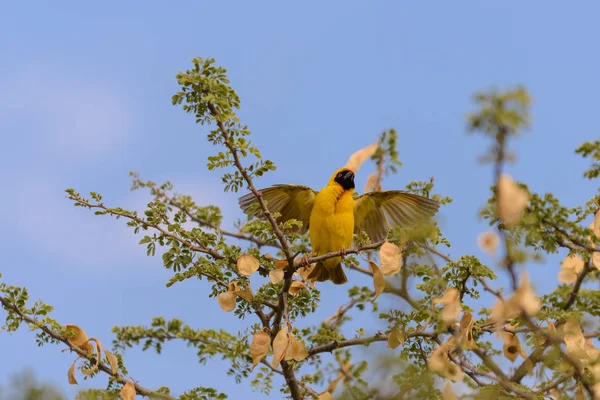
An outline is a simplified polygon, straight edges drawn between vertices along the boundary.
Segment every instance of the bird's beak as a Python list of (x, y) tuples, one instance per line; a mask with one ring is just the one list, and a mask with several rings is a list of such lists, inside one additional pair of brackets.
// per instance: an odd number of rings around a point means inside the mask
[(354, 177), (355, 177), (354, 172), (350, 171), (346, 170), (348, 171), (341, 172), (336, 175), (335, 174), (334, 181), (337, 183), (342, 186), (343, 189), (348, 190), (353, 189), (355, 188)]
[(341, 185), (346, 190), (354, 189), (355, 187), (354, 179), (355, 175), (353, 171), (348, 171), (344, 173)]

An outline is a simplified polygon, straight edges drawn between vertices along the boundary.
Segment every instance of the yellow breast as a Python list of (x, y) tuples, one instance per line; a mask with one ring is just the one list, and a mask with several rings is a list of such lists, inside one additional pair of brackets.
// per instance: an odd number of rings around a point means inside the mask
[[(310, 219), (310, 238), (313, 251), (317, 255), (340, 250), (341, 248), (348, 249), (352, 242), (352, 237), (354, 229), (354, 202), (351, 191), (344, 191), (341, 187), (333, 186), (327, 186), (316, 195)], [(326, 260), (325, 265), (332, 268), (336, 266), (340, 261), (339, 257)]]

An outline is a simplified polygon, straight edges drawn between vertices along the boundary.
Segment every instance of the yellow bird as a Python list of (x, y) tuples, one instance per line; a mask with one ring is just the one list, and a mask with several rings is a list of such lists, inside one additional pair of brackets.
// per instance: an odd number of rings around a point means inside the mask
[[(352, 242), (353, 234), (363, 231), (368, 235), (372, 242), (378, 242), (386, 238), (389, 230), (398, 226), (409, 227), (434, 215), (439, 208), (439, 203), (430, 199), (403, 191), (384, 191), (367, 193), (354, 198), (354, 172), (347, 168), (340, 168), (332, 175), (327, 185), (319, 193), (306, 186), (285, 184), (278, 184), (260, 191), (269, 211), (280, 213), (279, 222), (285, 222), (293, 218), (302, 222), (302, 226), (294, 230), (302, 234), (309, 233), (313, 254), (318, 255), (347, 250)], [(317, 263), (308, 277), (309, 280), (321, 282), (330, 280), (335, 284), (342, 284), (348, 282), (341, 263), (341, 257), (334, 257)], [(250, 206), (256, 202), (255, 196), (250, 193), (238, 199), (241, 209), (250, 216), (260, 216), (261, 211), (251, 211)]]

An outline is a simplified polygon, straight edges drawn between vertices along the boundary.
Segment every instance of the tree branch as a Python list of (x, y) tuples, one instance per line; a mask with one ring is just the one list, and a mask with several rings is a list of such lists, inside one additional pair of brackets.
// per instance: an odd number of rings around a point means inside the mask
[[(365, 300), (360, 298), (355, 298), (351, 300), (351, 301), (344, 305), (339, 307), (335, 314), (327, 318), (323, 323), (329, 326), (330, 329), (335, 331), (339, 327), (342, 322), (345, 315), (347, 313), (357, 304)], [(374, 292), (371, 294), (374, 295)]]
[[(69, 349), (77, 354), (81, 357), (91, 361), (96, 360), (84, 351), (70, 343), (65, 336), (61, 335), (35, 319), (24, 313), (15, 305), (10, 302), (5, 298), (0, 295), (0, 302), (2, 303), (3, 307), (14, 312), (23, 320), (30, 324), (35, 326), (47, 334), (54, 339), (67, 345)], [(146, 397), (161, 398), (169, 400), (175, 400), (174, 397), (161, 393), (153, 391), (142, 386), (137, 383), (127, 380), (124, 376), (119, 373), (113, 373), (111, 367), (107, 366), (102, 363), (98, 363), (98, 369), (107, 374), (120, 383), (124, 384), (128, 382), (133, 383), (136, 390), (136, 393)]]
[[(406, 287), (399, 288), (395, 287), (387, 280), (385, 280), (385, 284), (384, 293), (392, 294), (397, 296), (401, 298), (407, 302), (412, 308), (416, 309), (419, 307), (419, 303), (410, 296)], [(359, 266), (351, 266), (350, 269), (360, 272), (366, 275), (372, 276), (372, 272), (366, 269)]]
[(537, 393), (543, 394), (551, 390), (555, 389), (560, 385), (570, 379), (574, 377), (571, 373), (566, 375), (562, 376), (555, 381), (548, 384), (543, 387), (539, 390), (538, 389)]
[[(549, 347), (550, 343), (548, 340), (544, 345), (533, 350), (531, 354), (529, 354), (529, 361), (525, 360), (515, 371), (510, 380), (513, 382), (520, 382), (527, 374), (530, 368), (527, 364), (531, 363), (535, 366), (538, 362), (542, 361), (545, 350)], [(591, 270), (589, 264), (586, 264), (584, 268), (578, 276), (576, 281), (563, 308), (566, 311), (570, 309), (574, 304), (583, 281), (587, 275)], [(556, 324), (557, 329), (564, 322), (559, 320)]]
[[(111, 215), (125, 218), (136, 222), (140, 224), (144, 227), (150, 227), (158, 231), (165, 236), (175, 240), (191, 250), (211, 256), (214, 260), (223, 260), (227, 258), (215, 250), (207, 247), (197, 246), (185, 239), (175, 234), (170, 232), (166, 229), (158, 224), (150, 223), (132, 214), (107, 207), (101, 203), (91, 203), (85, 199), (80, 197), (75, 197), (69, 194), (68, 198), (81, 205), (90, 209), (97, 208), (102, 210)], [(202, 275), (215, 282), (222, 287), (227, 288), (228, 284), (212, 275), (203, 271), (197, 271)], [(268, 301), (262, 301), (259, 303), (273, 309), (278, 306)], [(256, 309), (257, 314), (261, 314), (263, 310)], [(259, 316), (264, 324), (264, 314)], [(235, 264), (236, 260), (229, 259), (230, 263)]]
[(352, 254), (356, 254), (362, 251), (375, 249), (380, 247), (385, 241), (385, 240), (377, 242), (363, 245), (348, 250), (332, 252), (316, 256), (309, 257), (304, 260), (300, 260), (294, 264), (294, 268), (298, 268), (305, 265), (308, 265), (331, 258), (336, 257)]
[(572, 307), (576, 300), (580, 289), (585, 278), (590, 273), (592, 269), (590, 265), (591, 261), (586, 263), (583, 270), (579, 274), (575, 283), (572, 288), (566, 303), (563, 307), (564, 310), (567, 310)]
[(452, 263), (454, 261), (449, 256), (442, 253), (438, 250), (435, 248), (428, 245), (422, 243), (418, 243), (418, 246), (425, 250), (426, 250), (436, 255), (444, 260), (448, 263)]
[[(232, 143), (229, 133), (220, 119), (220, 114), (215, 105), (211, 103), (207, 103), (208, 108), (212, 114), (223, 137), (226, 146), (232, 154), (233, 158), (234, 164), (246, 182), (250, 190), (256, 198), (264, 215), (269, 222), (279, 242), (290, 267), (285, 273), (284, 278), (285, 279), (283, 287), (279, 295), (279, 302), (274, 315), (272, 329), (272, 339), (279, 332), (281, 324), (281, 318), (285, 312), (287, 315), (288, 297), (288, 293), (292, 282), (294, 263), (294, 256), (284, 235), (266, 205), (261, 194), (256, 188), (251, 178), (241, 163), (239, 156), (238, 151)], [(290, 364), (283, 359), (281, 363), (283, 374), (290, 390), (293, 399), (298, 400), (304, 399), (293, 369)]]
[(150, 223), (141, 218), (129, 213), (106, 207), (103, 203), (91, 203), (85, 199), (80, 197), (75, 197), (70, 194), (67, 198), (76, 202), (77, 203), (90, 209), (97, 208), (102, 210), (111, 215), (127, 218), (140, 224), (145, 228), (150, 227), (157, 230), (164, 236), (175, 240), (191, 250), (201, 253), (209, 255), (216, 260), (226, 259), (227, 258), (215, 250), (207, 247), (198, 246), (170, 232), (158, 224)]
[[(130, 340), (134, 341), (146, 339), (153, 339), (160, 340), (175, 341), (179, 340), (186, 341), (192, 343), (200, 343), (208, 345), (213, 345), (215, 342), (199, 337), (195, 336), (179, 335), (174, 335), (167, 333), (161, 335), (155, 334), (146, 334), (134, 336), (131, 337)], [(283, 375), (282, 371), (276, 368), (273, 368), (268, 361), (263, 358), (260, 363), (266, 366), (273, 372), (278, 374)]]
[(531, 331), (538, 335), (540, 335), (545, 338), (547, 343), (555, 346), (560, 352), (563, 359), (569, 363), (574, 370), (574, 376), (576, 376), (585, 389), (592, 398), (596, 398), (594, 391), (591, 386), (578, 359), (577, 359), (563, 350), (561, 346), (563, 342), (557, 336), (544, 331), (534, 324), (528, 316), (523, 312), (522, 315)]
[[(364, 338), (349, 339), (342, 341), (334, 341), (330, 343), (312, 347), (308, 349), (309, 357), (324, 352), (331, 352), (338, 349), (351, 346), (362, 345), (368, 345), (374, 342), (387, 341), (388, 339), (387, 334), (379, 333), (372, 336)], [(422, 337), (426, 337), (433, 338), (437, 336), (435, 332), (416, 331), (414, 332), (410, 332), (405, 335), (405, 338)]]
[(259, 204), (264, 215), (270, 223), (274, 233), (278, 239), (282, 249), (290, 265), (290, 267), (293, 266), (293, 255), (290, 250), (289, 245), (283, 233), (267, 207), (262, 197), (262, 195), (256, 188), (251, 178), (241, 163), (239, 156), (238, 151), (231, 142), (229, 131), (227, 129), (219, 118), (220, 114), (213, 103), (207, 103), (207, 106), (213, 116), (220, 131), (223, 137), (225, 145), (231, 153), (233, 157), (234, 164), (246, 182), (250, 191), (254, 194)]
[(181, 205), (174, 197), (170, 197), (166, 192), (155, 187), (151, 187), (151, 193), (158, 198), (160, 198), (172, 206), (185, 213), (192, 221), (197, 223), (200, 226), (212, 229), (224, 235), (238, 239), (248, 241), (258, 245), (259, 247), (266, 246), (271, 246), (281, 248), (275, 243), (271, 243), (260, 239), (251, 235), (241, 232), (237, 232), (226, 230), (208, 221), (199, 218), (195, 215), (187, 208)]

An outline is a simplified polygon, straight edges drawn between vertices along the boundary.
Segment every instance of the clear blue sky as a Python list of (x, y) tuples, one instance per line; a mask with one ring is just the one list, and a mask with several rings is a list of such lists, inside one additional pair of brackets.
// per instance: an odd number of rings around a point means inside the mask
[[(190, 281), (168, 290), (163, 286), (169, 276), (158, 257), (148, 258), (124, 223), (74, 208), (64, 197), (64, 188), (103, 193), (106, 204), (141, 209), (149, 197), (129, 191), (129, 170), (156, 181), (171, 179), (179, 190), (195, 196), (199, 204), (222, 204), (226, 225), (240, 217), (234, 194), (223, 193), (218, 173), (206, 171), (206, 157), (215, 150), (205, 142), (205, 130), (169, 101), (177, 88), (174, 76), (194, 56), (213, 57), (228, 69), (232, 84), (242, 98), (241, 119), (253, 130), (253, 140), (279, 169), (259, 182), (260, 187), (284, 181), (318, 187), (358, 148), (372, 142), (383, 128), (394, 127), (400, 132), (399, 151), (404, 165), (399, 175), (385, 181), (385, 188), (402, 188), (410, 180), (435, 178), (438, 190), (456, 200), (440, 213), (440, 223), (453, 245), (449, 252), (454, 258), (466, 253), (481, 255), (474, 240), (484, 228), (476, 213), (487, 197), (492, 172), (475, 161), (487, 143), (465, 134), (465, 114), (472, 109), (471, 94), (481, 89), (524, 83), (535, 99), (533, 129), (515, 144), (519, 162), (509, 171), (537, 191), (553, 191), (569, 206), (590, 199), (596, 189), (581, 178), (585, 163), (572, 153), (577, 144), (599, 137), (597, 121), (600, 61), (598, 50), (600, 5), (591, 1), (568, 5), (551, 1), (459, 2), (304, 2), (300, 5), (278, 2), (106, 2), (3, 2), (0, 6), (0, 167), (2, 224), (0, 235), (3, 281), (28, 287), (32, 295), (56, 306), (54, 316), (63, 323), (74, 323), (109, 344), (112, 325), (147, 324), (153, 316), (177, 317), (198, 328), (207, 327), (241, 328), (237, 320), (206, 298), (206, 283)], [(264, 398), (244, 383), (236, 387), (224, 373), (227, 365), (218, 359), (202, 367), (183, 345), (167, 345), (162, 357), (132, 349), (124, 355), (132, 376), (148, 387), (170, 386), (176, 394), (196, 385), (213, 386), (234, 398)], [(25, 366), (32, 366), (41, 378), (61, 382), (71, 396), (75, 389), (66, 387), (66, 375), (72, 356), (51, 345), (38, 350), (32, 333), (22, 331), (10, 337), (0, 333), (0, 381)], [(551, 258), (549, 264), (529, 266), (535, 282), (542, 291), (555, 285), (559, 258)], [(343, 299), (346, 288), (330, 290), (312, 323), (333, 313)], [(361, 169), (359, 187), (373, 167)], [(371, 321), (367, 316), (353, 321), (356, 327)], [(106, 380), (97, 377), (90, 385), (101, 388)], [(363, 278), (350, 273), (350, 281), (366, 284)]]

